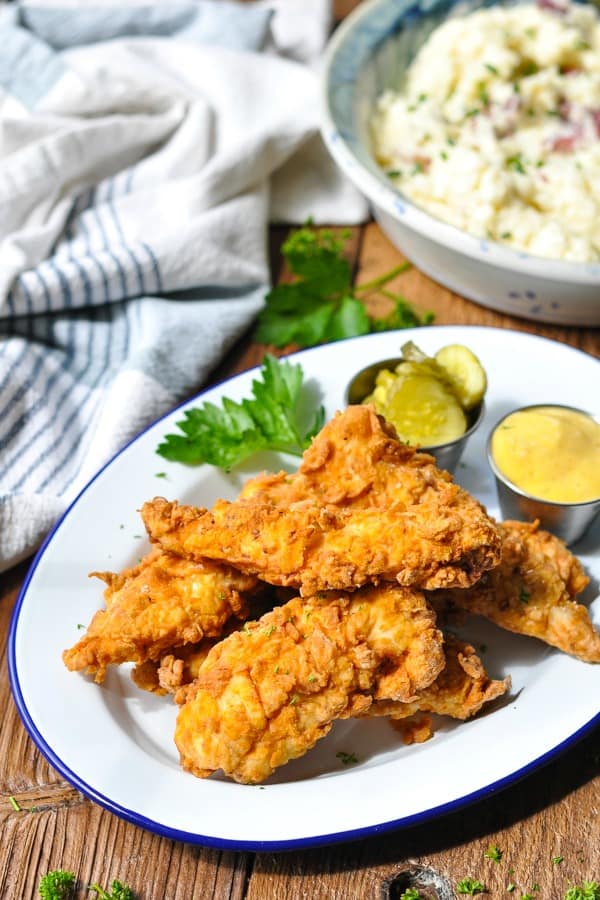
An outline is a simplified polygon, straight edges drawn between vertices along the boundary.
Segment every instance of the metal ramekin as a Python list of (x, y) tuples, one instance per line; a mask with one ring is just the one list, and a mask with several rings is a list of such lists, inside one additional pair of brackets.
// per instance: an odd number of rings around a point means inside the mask
[(589, 527), (600, 510), (600, 498), (582, 502), (562, 502), (545, 500), (532, 495), (515, 485), (498, 467), (492, 455), (492, 440), (495, 432), (508, 416), (514, 413), (542, 407), (560, 408), (580, 413), (600, 424), (600, 417), (582, 409), (564, 404), (548, 403), (539, 403), (513, 409), (500, 419), (490, 431), (487, 442), (487, 459), (495, 478), (500, 508), (505, 519), (539, 520), (542, 527), (569, 544), (576, 542)]
[[(437, 466), (451, 473), (455, 471), (469, 438), (479, 426), (483, 418), (485, 410), (485, 405), (483, 401), (472, 410), (466, 413), (468, 427), (464, 434), (449, 442), (432, 446), (420, 446), (418, 449), (434, 456)], [(351, 380), (346, 391), (346, 400), (350, 405), (359, 404), (373, 391), (377, 374), (384, 369), (394, 370), (397, 365), (405, 360), (403, 356), (379, 361), (368, 366), (359, 371)]]

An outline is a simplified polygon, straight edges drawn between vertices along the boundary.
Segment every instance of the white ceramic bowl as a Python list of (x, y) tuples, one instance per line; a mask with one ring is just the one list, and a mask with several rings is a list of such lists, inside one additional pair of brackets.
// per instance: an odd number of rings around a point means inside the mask
[(575, 263), (536, 257), (491, 241), (472, 236), (434, 217), (412, 203), (392, 186), (371, 155), (368, 125), (377, 98), (387, 88), (399, 88), (405, 69), (433, 29), (451, 14), (463, 14), (491, 3), (486, 0), (365, 0), (337, 29), (328, 46), (324, 66), (323, 95), (323, 137), (334, 159), (349, 178), (370, 200), (375, 218), (389, 237), (418, 268), (449, 288), (488, 307), (522, 317), (561, 324), (600, 326), (600, 263)]

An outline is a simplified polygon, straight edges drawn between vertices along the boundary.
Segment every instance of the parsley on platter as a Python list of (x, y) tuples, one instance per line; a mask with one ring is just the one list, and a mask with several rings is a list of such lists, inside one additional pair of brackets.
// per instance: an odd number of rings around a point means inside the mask
[[(411, 266), (407, 263), (398, 266), (371, 282), (357, 286), (352, 286), (352, 269), (343, 252), (349, 232), (344, 230), (339, 236), (329, 229), (314, 229), (304, 227), (292, 233), (284, 243), (281, 251), (292, 273), (296, 277), (294, 281), (277, 285), (266, 295), (264, 308), (259, 316), (255, 337), (256, 341), (280, 348), (292, 344), (302, 348), (374, 332), (419, 326), (429, 324), (434, 317), (430, 312), (420, 317), (403, 297), (383, 289), (393, 278)], [(376, 290), (393, 304), (391, 312), (385, 318), (376, 318), (369, 315), (361, 299)]]
[(267, 354), (263, 361), (259, 378), (252, 381), (252, 398), (245, 398), (240, 403), (224, 397), (221, 408), (208, 402), (185, 411), (183, 419), (175, 424), (183, 434), (167, 434), (155, 452), (169, 460), (191, 464), (206, 462), (228, 470), (256, 452), (264, 450), (275, 450), (301, 456), (313, 437), (321, 428), (324, 422), (324, 408), (320, 407), (308, 429), (301, 428), (299, 409), (303, 383), (302, 367)]

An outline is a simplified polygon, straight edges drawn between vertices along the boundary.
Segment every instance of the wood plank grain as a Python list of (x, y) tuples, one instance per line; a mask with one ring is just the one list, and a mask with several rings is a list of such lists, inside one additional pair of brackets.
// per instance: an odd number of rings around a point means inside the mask
[[(509, 897), (505, 887), (512, 882), (518, 887), (512, 896), (519, 898), (538, 883), (540, 890), (533, 893), (541, 900), (560, 900), (568, 885), (598, 878), (600, 871), (599, 813), (600, 799), (599, 753), (600, 733), (599, 727), (573, 750), (518, 784), (465, 809), (414, 828), (392, 831), (377, 837), (338, 846), (285, 854), (267, 854), (257, 857), (246, 900), (260, 900), (267, 896), (279, 900), (315, 900), (327, 897), (343, 898), (382, 897), (386, 886), (392, 878), (415, 866), (434, 869), (453, 889), (461, 878), (468, 876), (480, 879), (488, 888), (490, 898)], [(503, 852), (500, 864), (485, 858), (484, 854), (491, 844), (497, 845)], [(402, 805), (402, 781), (389, 785), (388, 790), (397, 790), (399, 813)], [(553, 865), (552, 858), (559, 855), (565, 857), (561, 865)], [(452, 761), (449, 757), (447, 777), (452, 778)]]
[[(459, 296), (436, 282), (413, 266), (388, 285), (389, 289), (402, 293), (415, 307), (419, 312), (432, 311), (435, 315), (434, 324), (472, 324), (517, 330), (539, 335), (571, 345), (600, 358), (600, 329), (570, 327), (548, 324), (504, 314)], [(371, 222), (364, 227), (360, 252), (358, 284), (369, 281), (396, 266), (407, 259), (390, 241), (375, 222)]]
[(37, 896), (36, 889), (40, 876), (59, 867), (75, 872), (80, 890), (78, 897), (90, 896), (84, 890), (85, 886), (95, 882), (106, 888), (116, 878), (131, 886), (140, 900), (190, 900), (194, 898), (210, 897), (243, 900), (251, 857), (242, 853), (223, 852), (165, 839), (127, 823), (86, 800), (78, 807), (35, 813), (16, 814), (2, 825), (3, 847), (0, 853), (0, 896), (5, 899), (23, 900)]

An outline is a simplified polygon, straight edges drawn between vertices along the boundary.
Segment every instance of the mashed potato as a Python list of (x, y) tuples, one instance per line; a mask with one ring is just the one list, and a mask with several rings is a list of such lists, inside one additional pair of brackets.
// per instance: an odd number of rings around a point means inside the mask
[(581, 5), (559, 6), (559, 0), (540, 0), (540, 4), (489, 8), (449, 20), (434, 31), (411, 64), (402, 92), (388, 91), (380, 97), (371, 124), (375, 157), (401, 192), (435, 216), (474, 235), (502, 242), (539, 256), (575, 261), (600, 260), (600, 20), (592, 7)]

